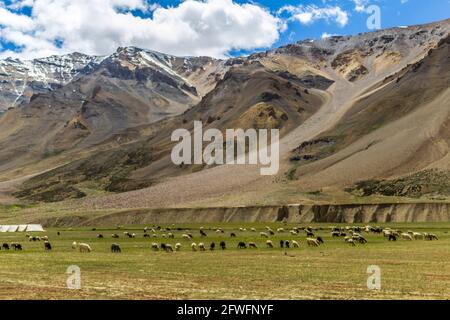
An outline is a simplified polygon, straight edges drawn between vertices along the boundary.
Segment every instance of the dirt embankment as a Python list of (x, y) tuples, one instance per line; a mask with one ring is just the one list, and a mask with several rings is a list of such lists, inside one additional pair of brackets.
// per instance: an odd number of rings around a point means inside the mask
[(250, 222), (269, 222), (286, 221), (292, 223), (311, 223), (315, 222), (342, 223), (427, 222), (439, 222), (450, 221), (450, 203), (413, 203), (411, 204), (366, 204), (360, 205), (356, 204), (348, 205), (299, 205), (252, 207), (208, 208), (186, 208), (133, 210), (114, 213), (94, 218), (79, 216), (40, 219), (31, 222), (41, 223), (47, 227), (90, 226), (114, 226), (120, 224), (156, 224), (179, 223)]

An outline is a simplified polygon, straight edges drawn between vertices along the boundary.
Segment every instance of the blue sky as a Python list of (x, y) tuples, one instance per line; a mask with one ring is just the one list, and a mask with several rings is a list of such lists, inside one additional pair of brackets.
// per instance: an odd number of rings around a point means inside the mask
[(31, 58), (76, 51), (100, 55), (112, 53), (118, 46), (132, 45), (178, 55), (206, 55), (218, 57), (245, 54), (309, 38), (320, 38), (325, 35), (345, 35), (371, 31), (365, 23), (371, 14), (365, 10), (372, 4), (380, 8), (381, 28), (420, 24), (450, 18), (450, 0), (289, 0), (285, 1), (265, 0), (161, 0), (157, 1), (137, 0), (0, 0), (0, 58), (10, 57)]

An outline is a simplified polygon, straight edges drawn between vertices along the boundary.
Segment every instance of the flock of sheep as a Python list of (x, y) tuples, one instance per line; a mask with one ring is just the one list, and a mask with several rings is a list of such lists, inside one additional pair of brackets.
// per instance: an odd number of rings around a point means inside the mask
[[(382, 235), (389, 241), (396, 241), (400, 239), (411, 241), (416, 240), (438, 240), (437, 235), (430, 233), (422, 233), (411, 231), (404, 232), (400, 230), (395, 230), (390, 228), (386, 228), (367, 226), (363, 227), (355, 226), (323, 228), (303, 227), (295, 227), (288, 230), (281, 227), (275, 230), (267, 226), (264, 230), (258, 233), (261, 238), (266, 238), (265, 245), (268, 248), (275, 248), (275, 244), (269, 238), (278, 234), (289, 234), (292, 236), (298, 236), (302, 234), (306, 236), (306, 245), (312, 247), (318, 247), (324, 243), (323, 238), (315, 234), (320, 231), (330, 231), (333, 238), (342, 238), (344, 242), (352, 246), (356, 246), (356, 244), (365, 244), (368, 242), (364, 234), (378, 234)], [(194, 237), (190, 230), (185, 230), (179, 228), (176, 230), (183, 230), (181, 237), (182, 241), (188, 241), (188, 247), (193, 251), (216, 250), (216, 243), (212, 242), (208, 245), (203, 242), (194, 242)], [(158, 232), (162, 232), (159, 236), (164, 239), (175, 239), (175, 235), (171, 232), (174, 228), (163, 228), (159, 226), (151, 228), (145, 227), (143, 231), (143, 238), (158, 238)], [(151, 249), (155, 251), (163, 251), (167, 252), (180, 251), (183, 246), (180, 241), (173, 245), (165, 241), (160, 243), (154, 242), (151, 245)], [(41, 237), (26, 235), (29, 241), (43, 241), (45, 251), (52, 251), (52, 246), (47, 236)], [(72, 249), (80, 252), (87, 253), (92, 252), (90, 244), (73, 242)], [(300, 243), (295, 240), (279, 240), (279, 248), (300, 248)], [(220, 234), (226, 234), (222, 228), (217, 228), (206, 230), (202, 226), (199, 230), (199, 238), (207, 238), (207, 232), (214, 232)], [(20, 251), (24, 249), (20, 243), (14, 242), (10, 244), (4, 242), (0, 249), (9, 250), (11, 249)], [(255, 242), (249, 242), (239, 241), (236, 248), (243, 249), (249, 248), (257, 249), (259, 245)], [(230, 232), (229, 235), (232, 239), (237, 237), (237, 232), (251, 232), (257, 234), (258, 231), (254, 228), (240, 228), (235, 232)], [(121, 253), (122, 251), (120, 244), (114, 242), (111, 246), (111, 252), (116, 253)], [(227, 247), (226, 242), (222, 239), (217, 245), (224, 251)], [(123, 235), (129, 238), (136, 238), (137, 234), (125, 231)], [(110, 236), (114, 239), (120, 238), (119, 234), (115, 233)], [(103, 234), (97, 234), (97, 239), (104, 239)], [(61, 232), (57, 232), (58, 237)], [(95, 227), (92, 231), (96, 231)]]

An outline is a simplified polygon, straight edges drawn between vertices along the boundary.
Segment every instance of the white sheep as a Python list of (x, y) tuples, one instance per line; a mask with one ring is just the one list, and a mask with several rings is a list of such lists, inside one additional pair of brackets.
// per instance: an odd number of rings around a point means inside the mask
[(283, 228), (279, 228), (278, 227), (277, 232), (281, 233), (285, 232), (285, 229)]
[(300, 246), (298, 242), (294, 240), (291, 241), (293, 247), (295, 248), (299, 248)]
[(86, 252), (88, 253), (92, 251), (91, 247), (88, 244), (84, 243), (80, 243), (78, 244), (77, 244), (79, 252), (83, 252), (82, 253)]
[(175, 249), (176, 251), (180, 251), (182, 246), (180, 243), (176, 243), (175, 245)]
[(182, 238), (186, 240), (190, 240), (192, 238), (187, 234), (182, 234)]
[(248, 244), (250, 249), (251, 248), (257, 249), (257, 247), (256, 243), (252, 242), (249, 242)]
[(401, 237), (402, 239), (412, 241), (413, 239), (413, 237), (408, 233), (401, 233)]
[(77, 242), (73, 242), (72, 245), (72, 249), (76, 249), (77, 247)]
[(260, 236), (266, 238), (268, 238), (268, 234), (265, 232), (260, 232)]
[(258, 231), (254, 228), (249, 229), (253, 232), (254, 232)]
[(192, 243), (191, 246), (192, 251), (195, 251), (193, 252), (197, 251), (197, 244), (196, 243)]
[(413, 236), (415, 240), (422, 240), (424, 239), (424, 235), (420, 233), (416, 232), (413, 232)]
[(274, 248), (273, 242), (271, 240), (267, 240), (266, 242), (266, 246), (269, 248)]
[(206, 249), (204, 243), (199, 243), (198, 246), (200, 250), (201, 251), (205, 251)]
[(318, 239), (308, 238), (306, 240), (308, 246), (320, 247), (318, 246), (320, 245), (319, 242), (316, 240)]
[(154, 251), (158, 251), (159, 249), (158, 243), (153, 243), (152, 242), (151, 247)]

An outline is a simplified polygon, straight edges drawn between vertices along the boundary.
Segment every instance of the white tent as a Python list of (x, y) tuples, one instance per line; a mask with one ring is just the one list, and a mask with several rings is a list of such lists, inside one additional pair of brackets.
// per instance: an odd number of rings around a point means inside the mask
[(41, 225), (39, 224), (29, 224), (27, 225), (0, 225), (0, 232), (43, 232), (45, 231)]
[(19, 226), (17, 225), (12, 225), (8, 228), (7, 232), (17, 232), (19, 228)]
[(37, 224), (31, 224), (27, 225), (27, 227), (25, 231), (30, 232), (43, 232), (45, 231), (42, 226), (43, 225)]

